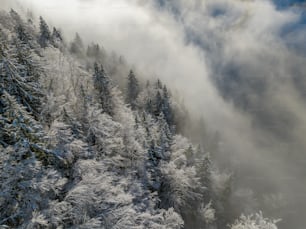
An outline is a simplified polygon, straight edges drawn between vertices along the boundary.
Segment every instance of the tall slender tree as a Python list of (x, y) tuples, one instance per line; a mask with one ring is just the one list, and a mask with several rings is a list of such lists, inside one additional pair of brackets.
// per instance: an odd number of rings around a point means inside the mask
[(7, 52), (9, 51), (4, 51), (2, 56), (0, 60), (0, 77), (1, 75), (0, 83), (0, 88), (5, 89), (8, 93), (16, 98), (18, 102), (25, 106), (27, 110), (33, 113), (37, 118), (40, 112), (41, 106), (41, 100), (43, 96), (38, 80), (39, 74), (37, 70), (37, 66), (31, 56), (31, 53), (27, 46), (20, 44), (16, 43), (16, 46), (11, 48), (14, 53)]
[(42, 16), (40, 16), (40, 31), (39, 35), (38, 42), (42, 48), (46, 48), (50, 42), (51, 40), (51, 33), (49, 29), (49, 27), (45, 20), (44, 20)]
[(113, 114), (113, 102), (111, 96), (111, 84), (110, 79), (107, 74), (106, 74), (102, 65), (101, 64), (100, 68), (96, 62), (94, 65), (94, 84), (96, 89), (98, 93), (98, 97), (101, 103), (103, 111), (112, 116)]
[(70, 47), (70, 52), (75, 55), (79, 57), (85, 56), (84, 55), (85, 51), (84, 50), (84, 45), (82, 39), (78, 33), (76, 33), (75, 36), (74, 40), (71, 42)]
[(132, 110), (135, 110), (137, 106), (137, 98), (140, 91), (139, 84), (137, 79), (133, 71), (131, 69), (130, 72), (128, 76), (127, 91), (126, 102), (131, 105)]

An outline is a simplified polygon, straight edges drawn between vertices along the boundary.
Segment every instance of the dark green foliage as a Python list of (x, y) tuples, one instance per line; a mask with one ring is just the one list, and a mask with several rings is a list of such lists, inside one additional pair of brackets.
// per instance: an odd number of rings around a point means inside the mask
[(94, 65), (94, 84), (96, 89), (98, 93), (98, 99), (99, 99), (102, 106), (103, 111), (108, 114), (112, 116), (113, 114), (113, 104), (111, 96), (111, 83), (109, 78), (105, 72), (102, 65), (101, 64), (100, 68), (96, 62)]
[(158, 140), (158, 153), (163, 160), (168, 160), (169, 158), (170, 146), (171, 146), (173, 134), (171, 132), (168, 124), (162, 112), (158, 117), (157, 122), (158, 127), (159, 127), (160, 136)]
[(0, 61), (0, 90), (5, 89), (8, 93), (16, 98), (18, 102), (25, 106), (27, 110), (33, 113), (37, 118), (40, 112), (41, 106), (41, 101), (43, 98), (42, 92), (38, 81), (39, 75), (39, 68), (36, 64), (31, 57), (31, 52), (27, 46), (23, 44), (16, 42), (15, 48), (17, 52), (10, 54), (6, 51), (5, 51)]
[(0, 225), (6, 225), (10, 228), (16, 228), (32, 218), (32, 212), (39, 209), (41, 206), (46, 204), (45, 202), (39, 194), (39, 187), (33, 185), (33, 180), (40, 177), (40, 173), (38, 164), (33, 153), (29, 147), (29, 145), (20, 143), (17, 147), (4, 149), (0, 154), (4, 163), (0, 167), (0, 185), (1, 189), (0, 208)]
[(40, 18), (40, 31), (38, 39), (38, 42), (42, 48), (46, 48), (50, 43), (51, 39), (51, 33), (47, 24), (43, 18), (41, 16)]
[(63, 38), (61, 33), (60, 30), (59, 30), (54, 27), (53, 28), (53, 29), (51, 37), (51, 41), (53, 46), (59, 48), (60, 48), (63, 43)]
[[(175, 121), (173, 109), (171, 103), (171, 97), (166, 86), (163, 86), (160, 80), (158, 79), (153, 88), (148, 81), (148, 84), (147, 82), (146, 90), (152, 90), (151, 94), (146, 95), (148, 96), (145, 100), (144, 109), (155, 117), (158, 118), (161, 113), (169, 126), (170, 129), (174, 134), (175, 130)], [(152, 94), (153, 93), (154, 97), (152, 99)]]
[(34, 34), (34, 28), (32, 24), (30, 22), (26, 23), (24, 23), (20, 18), (16, 20), (17, 22), (15, 23), (17, 23), (15, 27), (16, 37), (18, 40), (13, 42), (13, 46), (14, 45), (17, 43), (15, 42), (20, 43), (23, 45), (25, 45), (34, 50), (31, 50), (37, 52), (37, 45), (34, 40), (35, 35)]
[(22, 42), (26, 44), (28, 44), (30, 40), (31, 39), (29, 34), (26, 31), (23, 25), (21, 24), (20, 24), (16, 27), (16, 31), (18, 39)]
[(133, 71), (131, 70), (128, 76), (127, 91), (126, 102), (131, 105), (132, 110), (135, 110), (137, 106), (137, 98), (140, 91), (139, 84), (137, 79)]
[(0, 111), (0, 129), (2, 130), (0, 133), (0, 143), (3, 147), (12, 146), (16, 146), (21, 144), (27, 146), (36, 157), (38, 159), (44, 163), (47, 164), (51, 162), (57, 160), (55, 155), (50, 151), (46, 147), (46, 138), (41, 125), (17, 102), (15, 98), (10, 95), (4, 90), (1, 93), (0, 103), (2, 107)]
[(209, 154), (205, 154), (200, 147), (199, 145), (198, 147), (195, 153), (196, 153), (194, 162), (197, 173), (200, 179), (199, 181), (201, 182), (203, 188), (202, 190), (203, 198), (204, 196), (206, 202), (209, 202), (212, 198), (212, 196), (210, 195), (212, 192), (212, 185), (211, 181), (212, 169), (212, 163)]
[(162, 111), (169, 126), (175, 125), (174, 124), (174, 117), (172, 108), (170, 102), (170, 96), (166, 87), (165, 85), (163, 88), (163, 98), (161, 110)]
[(63, 41), (62, 35), (60, 31), (54, 27), (53, 26), (52, 38), (53, 42), (55, 40)]

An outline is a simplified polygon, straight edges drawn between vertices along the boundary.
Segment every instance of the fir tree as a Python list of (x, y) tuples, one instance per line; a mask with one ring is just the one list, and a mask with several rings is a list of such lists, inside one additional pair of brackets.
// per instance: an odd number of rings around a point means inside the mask
[(235, 221), (236, 222), (229, 227), (232, 229), (276, 229), (278, 228), (276, 224), (281, 220), (271, 220), (263, 217), (262, 211), (254, 215), (250, 215), (248, 216), (242, 215), (239, 219)]
[(111, 96), (111, 83), (109, 78), (105, 72), (102, 65), (100, 68), (96, 62), (94, 65), (94, 84), (96, 89), (98, 93), (98, 97), (101, 103), (103, 111), (112, 116), (113, 114), (113, 104)]
[(71, 42), (70, 47), (70, 52), (75, 55), (79, 57), (82, 57), (84, 54), (84, 45), (82, 40), (79, 34), (77, 33), (76, 32), (74, 40)]
[(20, 25), (17, 25), (16, 30), (17, 36), (19, 40), (26, 44), (28, 44), (30, 39), (29, 33), (28, 35), (23, 25), (22, 24), (18, 24)]
[(155, 101), (155, 109), (154, 114), (157, 118), (162, 112), (163, 104), (163, 98), (161, 92), (158, 90), (156, 94)]
[(146, 164), (147, 178), (148, 187), (153, 191), (158, 191), (160, 190), (161, 182), (161, 174), (159, 166), (159, 164), (162, 158), (160, 156), (157, 152), (157, 148), (155, 142), (152, 140), (148, 150), (148, 160)]
[(60, 30), (59, 30), (54, 27), (53, 28), (52, 34), (51, 36), (51, 40), (54, 47), (61, 47), (62, 41), (63, 43), (63, 38), (61, 33)]
[(126, 102), (131, 105), (132, 110), (135, 110), (137, 106), (137, 98), (140, 91), (139, 84), (137, 79), (133, 71), (131, 70), (128, 76), (127, 91)]
[(100, 61), (102, 60), (104, 55), (103, 52), (103, 48), (100, 48), (99, 44), (94, 44), (94, 43), (90, 45), (87, 48), (86, 55), (91, 58), (92, 58), (96, 61)]
[(60, 31), (54, 27), (53, 26), (52, 39), (53, 40), (63, 41), (62, 35)]
[(18, 25), (22, 23), (22, 20), (20, 16), (15, 10), (11, 9), (10, 11), (10, 15), (13, 20), (14, 20), (17, 25), (18, 23)]
[(20, 144), (25, 145), (34, 153), (37, 159), (41, 160), (44, 164), (55, 163), (61, 163), (59, 158), (51, 151), (47, 149), (46, 140), (46, 136), (39, 122), (36, 121), (22, 106), (18, 104), (16, 100), (3, 89), (1, 96), (1, 100), (0, 104), (3, 106), (1, 110), (0, 117), (0, 125), (2, 130), (0, 136), (2, 140), (1, 143), (4, 147), (11, 145), (11, 146), (20, 145)]
[(164, 116), (162, 112), (158, 117), (156, 126), (157, 125), (159, 128), (159, 133), (160, 135), (158, 141), (158, 151), (159, 156), (165, 160), (168, 160), (170, 156), (170, 148), (172, 141), (172, 137), (173, 137), (168, 124), (166, 121)]
[(51, 33), (47, 24), (44, 19), (40, 16), (40, 31), (39, 35), (38, 42), (42, 48), (46, 48), (50, 42), (51, 40)]
[(172, 108), (170, 102), (170, 96), (169, 94), (166, 86), (164, 86), (163, 89), (163, 98), (162, 105), (161, 109), (169, 126), (172, 127), (174, 124), (174, 120)]
[(11, 95), (15, 96), (18, 102), (22, 104), (31, 112), (38, 118), (41, 106), (41, 100), (43, 97), (38, 80), (38, 71), (34, 61), (32, 60), (30, 51), (27, 46), (23, 45), (18, 46), (17, 43), (17, 56), (14, 54), (10, 54), (7, 52), (5, 52), (0, 61), (0, 73), (1, 77), (0, 82), (0, 89), (4, 89)]

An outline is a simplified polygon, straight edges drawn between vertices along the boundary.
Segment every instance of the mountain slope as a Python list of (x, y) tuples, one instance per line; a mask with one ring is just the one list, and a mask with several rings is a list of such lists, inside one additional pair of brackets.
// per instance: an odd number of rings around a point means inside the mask
[[(0, 94), (1, 98), (0, 121), (1, 132), (0, 147), (0, 226), (8, 228), (223, 228), (232, 219), (229, 211), (230, 175), (221, 173), (216, 169), (207, 153), (180, 134), (186, 126), (181, 124), (184, 120), (183, 110), (160, 80), (144, 83), (139, 80), (133, 71), (122, 73), (129, 68), (122, 59), (108, 54), (95, 43), (85, 48), (81, 38), (77, 35), (73, 41), (67, 44), (59, 30), (54, 27), (52, 31), (41, 16), (38, 28), (30, 17), (26, 22), (12, 9), (10, 13), (0, 12)], [(232, 226), (236, 229), (249, 224), (257, 228), (264, 224), (268, 228), (275, 223), (264, 219), (260, 214), (254, 222), (249, 218), (243, 218)]]

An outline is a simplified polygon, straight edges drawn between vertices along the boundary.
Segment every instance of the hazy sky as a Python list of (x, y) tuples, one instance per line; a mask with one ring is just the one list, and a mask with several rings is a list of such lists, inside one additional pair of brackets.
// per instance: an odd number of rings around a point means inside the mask
[[(306, 192), (305, 172), (303, 168), (306, 161), (304, 136), (306, 136), (306, 109), (305, 96), (306, 82), (305, 78), (306, 66), (305, 49), (306, 39), (306, 31), (302, 24), (305, 13), (301, 8), (291, 8), (279, 9), (269, 0), (158, 0), (52, 0), (48, 1), (36, 0), (1, 0), (3, 8), (17, 2), (27, 9), (33, 10), (35, 15), (43, 15), (50, 24), (63, 29), (65, 35), (69, 40), (77, 31), (88, 42), (94, 41), (100, 43), (108, 50), (112, 50), (125, 56), (128, 62), (136, 66), (139, 71), (144, 73), (141, 77), (156, 75), (171, 88), (179, 92), (191, 112), (197, 115), (203, 115), (206, 122), (209, 127), (222, 133), (224, 150), (233, 153), (234, 160), (239, 160), (246, 167), (252, 168), (278, 189), (293, 197)], [(248, 110), (238, 104), (245, 100), (248, 105)], [(295, 206), (304, 213), (306, 205)], [(289, 1), (283, 1), (287, 7)], [(296, 218), (302, 218), (296, 213)]]

